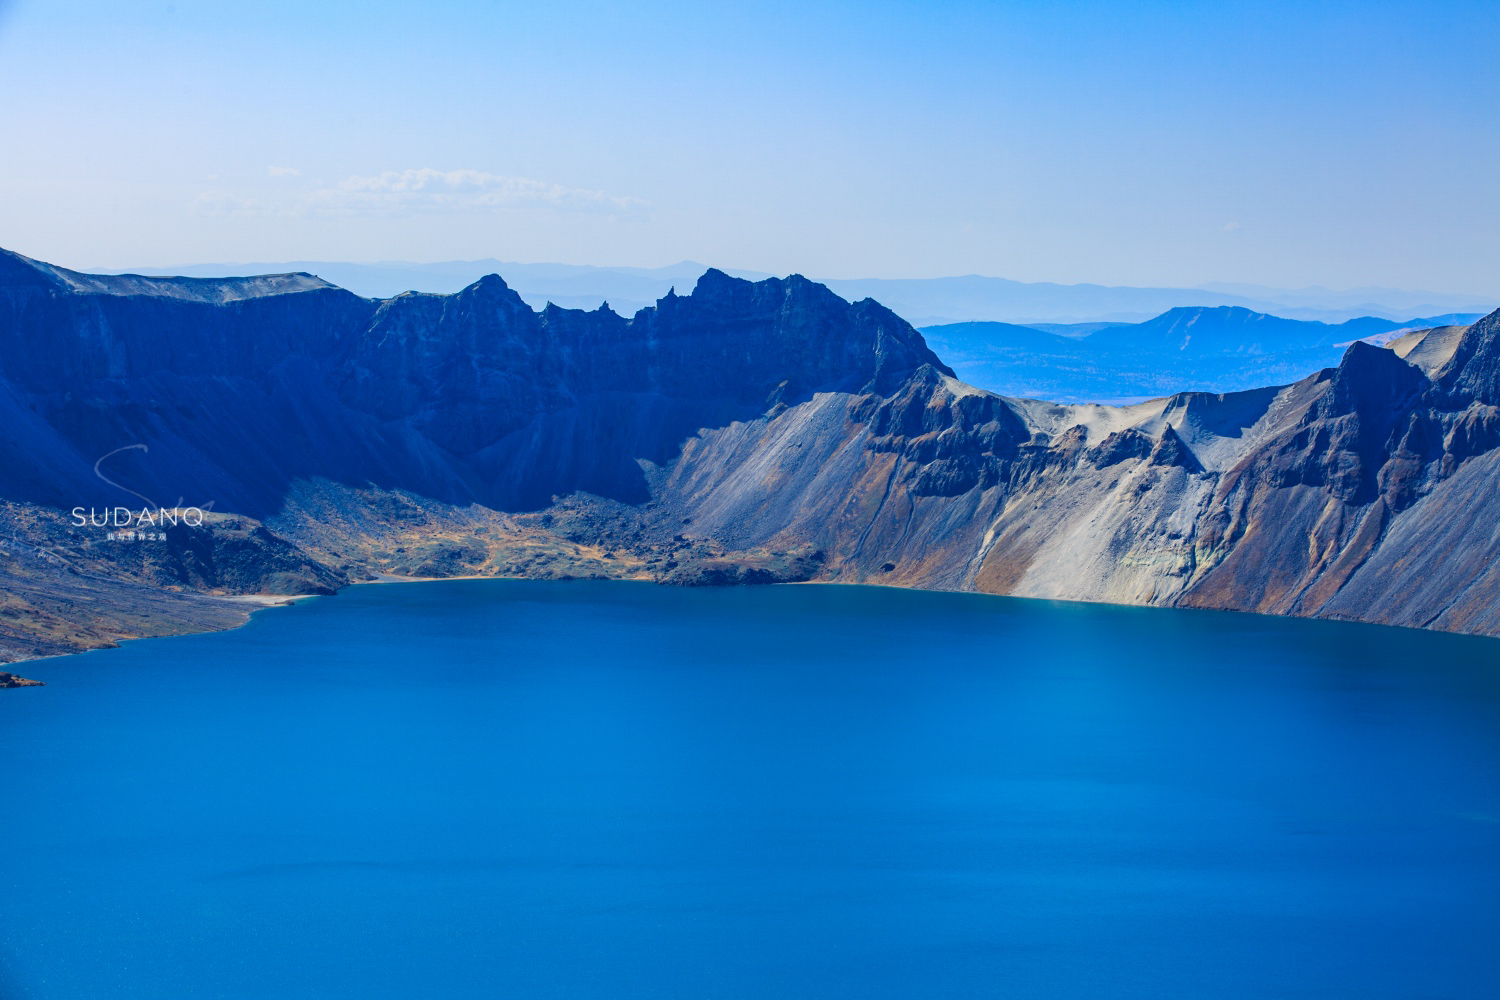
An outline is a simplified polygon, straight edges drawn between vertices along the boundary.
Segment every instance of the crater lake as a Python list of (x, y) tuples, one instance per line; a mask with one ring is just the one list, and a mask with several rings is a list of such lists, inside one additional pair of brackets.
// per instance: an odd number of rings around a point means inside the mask
[(0, 691), (5, 868), (0, 876), (0, 1000), (151, 998), (901, 998), (1469, 998), (1500, 995), (1500, 645), (1495, 640), (1335, 622), (838, 586), (680, 589), (633, 583), (468, 580), (367, 586), (261, 613), (237, 631), (128, 642), (119, 648), (23, 665), (48, 687)]

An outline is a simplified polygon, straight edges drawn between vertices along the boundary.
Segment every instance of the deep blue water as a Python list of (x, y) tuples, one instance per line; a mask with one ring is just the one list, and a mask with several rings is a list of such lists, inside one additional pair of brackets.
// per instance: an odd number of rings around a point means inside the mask
[(1, 692), (0, 999), (22, 998), (861, 998), (1484, 998), (1500, 996), (1500, 642), (1368, 626), (841, 587), (680, 590), (643, 584), (459, 581), (370, 587), (259, 614), (241, 631), (158, 640), (28, 666), (51, 686)]

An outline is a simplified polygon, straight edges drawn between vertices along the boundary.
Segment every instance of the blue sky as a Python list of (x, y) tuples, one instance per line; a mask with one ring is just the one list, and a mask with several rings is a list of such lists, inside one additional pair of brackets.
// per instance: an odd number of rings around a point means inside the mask
[(919, 277), (979, 272), (1024, 280), (1189, 285), (1212, 281), (1331, 286), (1387, 285), (1500, 295), (1500, 77), (1492, 41), (1500, 35), (1500, 3), (1255, 3), (729, 4), (287, 3), (0, 0), (0, 245), (74, 267), (141, 266), (220, 260), (479, 258), (652, 266), (690, 259), (727, 267), (839, 277)]

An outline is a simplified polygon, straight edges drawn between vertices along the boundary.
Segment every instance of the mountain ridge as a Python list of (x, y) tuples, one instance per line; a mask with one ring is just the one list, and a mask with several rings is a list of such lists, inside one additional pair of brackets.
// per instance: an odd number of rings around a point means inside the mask
[[(1089, 283), (1024, 282), (981, 275), (917, 279), (815, 278), (847, 299), (875, 298), (918, 326), (977, 321), (1024, 323), (1139, 322), (1179, 305), (1234, 305), (1299, 319), (1340, 321), (1368, 314), (1396, 320), (1455, 312), (1486, 312), (1500, 304), (1483, 296), (1373, 288), (1341, 292), (1324, 289), (1279, 290), (1260, 286), (1207, 285), (1193, 288), (1117, 286)], [(689, 261), (656, 268), (520, 263), (488, 259), (437, 263), (304, 261), (190, 265), (173, 268), (136, 268), (138, 273), (163, 276), (180, 273), (203, 276), (252, 271), (310, 271), (365, 296), (387, 298), (408, 289), (452, 294), (490, 272), (505, 273), (523, 298), (538, 310), (550, 301), (562, 306), (593, 310), (602, 301), (614, 302), (630, 313), (655, 301), (672, 286), (690, 283), (706, 268)], [(728, 269), (727, 273), (754, 281), (772, 276), (764, 272)]]
[[(376, 301), (323, 285), (216, 301), (151, 285), (123, 294), (29, 276), (9, 257), (0, 263), (0, 495), (16, 529), (0, 563), (8, 604), (0, 610), (0, 654), (12, 660), (171, 629), (224, 626), (219, 594), (325, 592), (373, 576), (591, 576), (701, 584), (820, 580), (965, 590), (1021, 596), (1314, 615), (1500, 635), (1500, 542), (1482, 516), (1500, 497), (1500, 311), (1450, 335), (1422, 368), (1387, 348), (1354, 342), (1336, 365), (1287, 384), (1231, 393), (1183, 392), (1122, 408), (1005, 397), (963, 384), (910, 324), (872, 299), (851, 303), (804, 277), (749, 282), (709, 269), (689, 295), (669, 295), (627, 319), (609, 310), (531, 309), (501, 277), (488, 277), (451, 296), (417, 294)], [(69, 523), (70, 508), (166, 503), (182, 497), (211, 509), (204, 525), (154, 526), (147, 541), (106, 538), (107, 528)]]
[(1189, 390), (1238, 391), (1272, 383), (1294, 381), (1313, 371), (1337, 364), (1344, 348), (1353, 340), (1390, 341), (1409, 331), (1477, 320), (1478, 315), (1438, 316), (1400, 323), (1366, 316), (1336, 324), (1288, 319), (1234, 307), (1177, 307), (1139, 324), (1084, 325), (1079, 331), (1050, 324), (1046, 330), (1003, 324), (975, 323), (922, 328), (924, 335), (946, 356), (965, 380), (1003, 395), (1036, 396), (1068, 402), (1120, 402)]

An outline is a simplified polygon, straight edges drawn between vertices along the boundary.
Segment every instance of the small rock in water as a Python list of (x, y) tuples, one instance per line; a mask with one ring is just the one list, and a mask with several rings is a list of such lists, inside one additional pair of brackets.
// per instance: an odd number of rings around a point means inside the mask
[(9, 672), (0, 671), (0, 688), (8, 688), (34, 686), (45, 686), (45, 682), (21, 677)]

